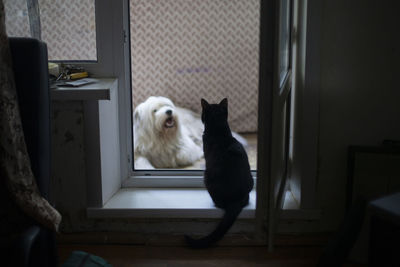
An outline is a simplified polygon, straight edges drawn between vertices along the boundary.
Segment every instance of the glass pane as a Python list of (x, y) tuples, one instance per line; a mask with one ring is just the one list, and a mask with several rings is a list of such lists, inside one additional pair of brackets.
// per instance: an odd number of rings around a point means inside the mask
[(280, 26), (280, 37), (279, 35), (280, 41), (279, 54), (280, 60), (279, 73), (280, 85), (282, 85), (288, 70), (290, 57), (290, 50), (289, 52), (290, 44), (290, 0), (281, 0), (280, 3), (280, 21), (281, 19)]
[(26, 0), (4, 0), (5, 15), (5, 21), (7, 33), (8, 37), (31, 37), (29, 23), (29, 19)]
[[(228, 98), (229, 106), (229, 123), (232, 130), (247, 138), (250, 163), (252, 169), (256, 169), (256, 162), (258, 102), (259, 36), (260, 0), (165, 0), (161, 1), (149, 0), (130, 0), (130, 7), (132, 88), (133, 104), (134, 109), (141, 103), (151, 96), (163, 96), (171, 99), (175, 105), (195, 112), (200, 115), (201, 110), (200, 99), (204, 98), (211, 103), (219, 103), (224, 97)], [(198, 162), (192, 166), (184, 167), (191, 169), (204, 169), (204, 162)]]
[(67, 1), (57, 0), (39, 0), (41, 27), (41, 32), (42, 40), (47, 43), (48, 49), (49, 60), (76, 60), (93, 61), (97, 60), (96, 39), (95, 10), (95, 0), (71, 0)]
[[(72, 61), (97, 61), (96, 36), (95, 13), (95, 0), (71, 0), (67, 1), (55, 0), (39, 0), (41, 35), (42, 40), (47, 43), (49, 60)], [(11, 37), (31, 37), (29, 21), (29, 17), (26, 0), (4, 0), (6, 19), (7, 34)]]

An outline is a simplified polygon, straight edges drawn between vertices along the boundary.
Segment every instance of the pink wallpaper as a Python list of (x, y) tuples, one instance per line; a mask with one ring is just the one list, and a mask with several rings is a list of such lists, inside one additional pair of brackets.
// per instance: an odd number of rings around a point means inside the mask
[[(49, 60), (97, 60), (96, 41), (95, 14), (95, 9), (94, 0), (70, 0), (66, 1), (56, 0), (39, 0), (39, 4), (41, 27), (41, 36), (43, 41), (47, 43)], [(22, 37), (30, 37), (29, 15), (28, 14), (26, 0), (4, 0), (6, 16), (6, 21), (7, 33), (9, 36)]]
[[(211, 102), (217, 102), (228, 96), (230, 124), (233, 130), (241, 132), (255, 132), (257, 128), (259, 28), (259, 0), (130, 0), (133, 107), (151, 95), (162, 95), (170, 98), (178, 105), (200, 112), (200, 99), (204, 98)], [(53, 60), (96, 60), (96, 41), (94, 0), (39, 0), (42, 31), (42, 39), (48, 44), (49, 58)], [(4, 0), (7, 18), (7, 31), (10, 36), (30, 36), (28, 15), (25, 0)]]
[(258, 0), (130, 0), (131, 26), (131, 49), (133, 101), (134, 107), (151, 95), (162, 95), (170, 98), (178, 105), (200, 112), (200, 99), (204, 98), (211, 102), (217, 102), (228, 96), (230, 124), (233, 130), (241, 132), (253, 132), (257, 130), (258, 86), (259, 23), (259, 14), (260, 4)]

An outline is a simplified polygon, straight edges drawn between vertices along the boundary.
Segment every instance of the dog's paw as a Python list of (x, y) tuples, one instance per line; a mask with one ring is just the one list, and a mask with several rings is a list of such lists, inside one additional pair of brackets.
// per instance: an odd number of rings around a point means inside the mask
[(154, 167), (147, 158), (140, 156), (139, 157), (135, 159), (134, 164), (134, 168), (137, 169), (155, 169)]

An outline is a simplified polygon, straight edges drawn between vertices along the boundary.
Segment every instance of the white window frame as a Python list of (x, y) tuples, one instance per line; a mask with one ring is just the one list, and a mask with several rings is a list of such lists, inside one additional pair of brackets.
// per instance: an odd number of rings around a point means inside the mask
[(294, 50), (296, 61), (292, 61), (294, 78), (293, 83), (294, 88), (293, 101), (294, 118), (292, 120), (294, 132), (293, 131), (291, 137), (294, 141), (290, 157), (291, 164), (290, 169), (290, 176), (288, 182), (291, 192), (294, 197), (300, 204), (300, 209), (307, 210), (316, 210), (317, 184), (318, 169), (319, 127), (319, 106), (320, 70), (320, 58), (322, 27), (321, 29), (323, 4), (318, 0), (309, 0), (305, 1), (294, 1), (295, 8), (297, 11), (294, 17), (295, 25), (294, 31), (292, 35), (295, 43)]
[[(128, 177), (122, 181), (122, 187), (205, 187), (203, 180), (204, 170), (195, 170), (173, 169), (169, 170), (165, 169), (145, 170), (135, 170), (132, 166), (128, 166)], [(129, 162), (132, 165), (133, 159), (133, 150), (128, 154)], [(132, 142), (132, 132), (127, 136), (129, 144), (133, 145)], [(253, 170), (252, 173), (253, 179), (257, 179), (257, 170)], [(126, 30), (128, 37), (130, 43), (130, 31), (129, 26)], [(128, 108), (132, 108), (131, 103)], [(260, 139), (258, 138), (257, 142), (260, 142)], [(129, 12), (129, 5), (128, 7), (128, 14)], [(127, 125), (132, 122), (128, 122)], [(130, 69), (130, 65), (128, 68)], [(130, 84), (128, 88), (130, 88)], [(128, 16), (129, 19), (129, 13)]]
[[(86, 62), (78, 61), (67, 61), (77, 66), (81, 66), (95, 77), (100, 78), (113, 78), (117, 79), (117, 88), (113, 88), (116, 92), (113, 101), (117, 106), (117, 113), (114, 117), (118, 118), (118, 131), (114, 136), (119, 144), (118, 150), (119, 154), (111, 155), (115, 158), (113, 163), (102, 162), (103, 158), (100, 151), (102, 145), (97, 142), (107, 142), (102, 139), (99, 127), (101, 117), (98, 100), (84, 101), (85, 135), (85, 143), (87, 187), (87, 203), (88, 207), (101, 207), (121, 188), (122, 182), (128, 178), (130, 174), (129, 169), (132, 153), (130, 147), (132, 147), (131, 115), (127, 110), (131, 110), (130, 75), (128, 75), (130, 70), (129, 23), (129, 0), (119, 0), (115, 1), (103, 0), (95, 0), (96, 41), (97, 57), (97, 61), (90, 61)], [(103, 165), (107, 165), (107, 173), (117, 170), (112, 177), (105, 177)]]
[[(129, 0), (110, 1), (106, 0), (96, 0), (95, 4), (96, 16), (96, 28), (97, 62), (77, 63), (82, 66), (97, 77), (118, 77), (118, 90), (120, 153), (121, 178), (120, 183), (122, 187), (203, 187), (202, 171), (181, 170), (171, 171), (160, 170), (154, 171), (154, 175), (150, 179), (147, 171), (134, 171), (132, 167), (133, 155), (131, 106), (130, 45)], [(293, 160), (292, 173), (296, 174), (295, 179), (289, 179), (289, 184), (299, 190), (297, 195), (301, 200), (301, 208), (315, 208), (317, 164), (318, 110), (318, 75), (314, 75), (318, 72), (319, 52), (319, 44), (318, 23), (322, 16), (310, 16), (311, 13), (316, 14), (322, 9), (317, 0), (308, 0), (300, 5), (300, 14), (308, 18), (300, 22), (298, 32), (294, 33), (293, 38), (298, 38), (297, 52), (300, 60), (293, 65), (293, 69), (297, 68), (298, 73), (293, 82), (296, 87), (297, 101), (302, 104), (297, 106), (296, 112), (300, 112), (303, 118), (309, 118), (308, 128), (300, 125), (294, 126), (297, 131), (298, 137), (294, 136), (297, 142), (298, 157)], [(309, 39), (305, 34), (310, 28), (313, 32), (313, 37)], [(97, 178), (88, 177), (95, 183)], [(257, 142), (263, 142), (259, 136)], [(298, 37), (302, 31), (302, 37)]]
[(133, 144), (131, 115), (128, 111), (132, 110), (131, 106), (130, 73), (130, 50), (129, 27), (129, 0), (107, 1), (109, 0), (95, 0), (97, 62), (80, 63), (76, 64), (82, 66), (96, 77), (114, 77), (118, 79), (118, 104), (119, 110), (118, 114), (119, 120), (120, 159), (121, 177), (121, 183), (131, 176), (130, 167), (133, 157), (131, 148)]

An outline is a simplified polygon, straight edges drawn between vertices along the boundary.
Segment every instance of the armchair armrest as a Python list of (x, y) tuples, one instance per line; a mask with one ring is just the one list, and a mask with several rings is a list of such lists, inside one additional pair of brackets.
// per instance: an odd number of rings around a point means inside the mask
[(28, 266), (30, 257), (30, 253), (31, 253), (34, 242), (35, 242), (39, 235), (40, 229), (38, 226), (34, 225), (28, 228), (23, 232), (16, 239), (13, 244), (16, 249), (14, 250), (16, 263), (15, 266)]

